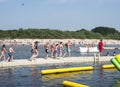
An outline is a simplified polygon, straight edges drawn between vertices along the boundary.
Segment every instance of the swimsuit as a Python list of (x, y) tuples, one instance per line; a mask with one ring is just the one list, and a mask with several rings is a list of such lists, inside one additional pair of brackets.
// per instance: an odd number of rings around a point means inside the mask
[(50, 51), (47, 49), (45, 49), (45, 52), (48, 53)]
[(9, 57), (12, 57), (14, 55), (10, 52), (8, 53)]
[(66, 52), (69, 53), (71, 51), (70, 48), (66, 48)]
[(58, 49), (56, 47), (54, 50), (54, 53), (57, 53), (58, 51)]

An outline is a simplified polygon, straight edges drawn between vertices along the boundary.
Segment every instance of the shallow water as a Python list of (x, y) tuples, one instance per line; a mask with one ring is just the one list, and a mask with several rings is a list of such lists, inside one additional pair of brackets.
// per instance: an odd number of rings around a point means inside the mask
[[(50, 64), (44, 65), (28, 66), (12, 67), (0, 68), (0, 87), (63, 87), (62, 84), (63, 81), (66, 80), (76, 82), (78, 83), (87, 85), (91, 87), (120, 87), (120, 72), (115, 69), (101, 69), (101, 65), (105, 64), (109, 64), (111, 62), (101, 62), (103, 63), (98, 62), (96, 63), (82, 63), (78, 64), (72, 63), (64, 64), (60, 64), (48, 65)], [(73, 72), (67, 73), (55, 74), (45, 75), (41, 75), (40, 72), (43, 69), (51, 69), (56, 68), (69, 67), (73, 67), (76, 66), (93, 66), (94, 68), (94, 70), (92, 71), (87, 71)], [(30, 47), (31, 46), (26, 46), (20, 45), (22, 46), (15, 46), (16, 55), (15, 53), (14, 58), (15, 59), (27, 59), (31, 56)], [(76, 46), (72, 47), (72, 56), (82, 56), (86, 55), (93, 56), (93, 54), (81, 54), (77, 51), (79, 50), (78, 47), (80, 46)], [(39, 49), (39, 53), (38, 57), (44, 57), (45, 55), (44, 49), (43, 46), (39, 46), (38, 51)], [(107, 51), (109, 51), (112, 55), (112, 52), (116, 51), (116, 53), (119, 53), (119, 50), (108, 50), (104, 50), (103, 55), (105, 55)], [(9, 47), (8, 45), (7, 48)], [(6, 56), (7, 58), (7, 53)]]
[[(31, 53), (31, 49), (30, 45), (16, 45), (15, 44), (14, 49), (16, 53), (14, 55), (14, 59), (29, 59), (30, 58), (32, 54)], [(74, 44), (71, 48), (71, 55), (72, 57), (87, 56), (94, 56), (94, 53), (79, 53), (79, 45), (74, 46)], [(38, 52), (39, 52), (38, 58), (44, 58), (45, 56), (44, 46), (42, 45), (41, 44), (38, 48)], [(108, 51), (112, 57), (114, 51), (117, 53), (120, 53), (120, 50), (118, 49), (115, 50), (105, 50), (104, 49), (102, 54), (104, 57), (107, 53)], [(65, 49), (63, 49), (63, 54), (65, 51)], [(6, 54), (6, 59), (8, 56), (6, 52)], [(9, 47), (10, 46), (5, 47), (8, 49)], [(112, 47), (112, 46), (117, 47), (113, 45), (111, 45), (113, 46), (109, 45)], [(50, 57), (50, 52), (49, 55)]]
[[(88, 63), (84, 64), (80, 63), (82, 64), (74, 64), (56, 65), (43, 65), (24, 67), (14, 67), (4, 68), (0, 68), (0, 87), (63, 87), (62, 84), (63, 81), (66, 80), (76, 82), (78, 83), (87, 85), (91, 87), (119, 87), (120, 85), (120, 72), (115, 69), (101, 69), (101, 67), (99, 67), (103, 64), (96, 63), (98, 64), (94, 64)], [(88, 66), (86, 65), (90, 65), (94, 66), (94, 70), (92, 71), (84, 71), (76, 72), (64, 73), (58, 74), (42, 75), (40, 74), (40, 70), (48, 68), (56, 68), (65, 67), (82, 66)]]

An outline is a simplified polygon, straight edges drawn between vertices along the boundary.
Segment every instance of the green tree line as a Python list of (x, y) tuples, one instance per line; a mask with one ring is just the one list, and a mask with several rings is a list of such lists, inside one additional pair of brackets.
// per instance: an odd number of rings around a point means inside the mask
[(31, 39), (29, 38), (34, 39), (73, 39), (71, 38), (80, 39), (115, 39), (119, 40), (120, 38), (120, 32), (118, 31), (114, 28), (107, 27), (103, 27), (99, 26), (101, 27), (95, 27), (94, 29), (90, 30), (90, 31), (86, 29), (82, 29), (74, 31), (66, 31), (49, 29), (39, 29), (31, 28), (25, 29), (21, 28), (14, 30), (0, 30), (0, 39), (27, 39), (27, 38)]

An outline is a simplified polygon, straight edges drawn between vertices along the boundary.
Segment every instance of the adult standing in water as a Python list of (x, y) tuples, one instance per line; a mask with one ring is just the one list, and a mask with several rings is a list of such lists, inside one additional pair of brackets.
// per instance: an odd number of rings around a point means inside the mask
[(0, 60), (3, 56), (5, 62), (6, 59), (5, 58), (6, 47), (4, 43), (1, 49), (1, 51)]
[(101, 39), (99, 43), (98, 41), (98, 49), (99, 51), (101, 57), (102, 55), (103, 47), (103, 43)]

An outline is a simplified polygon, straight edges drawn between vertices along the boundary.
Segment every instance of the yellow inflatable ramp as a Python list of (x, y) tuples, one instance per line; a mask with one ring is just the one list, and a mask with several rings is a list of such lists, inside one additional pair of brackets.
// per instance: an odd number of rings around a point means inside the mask
[(105, 69), (113, 68), (116, 67), (112, 64), (107, 64), (109, 65), (102, 65), (102, 68)]
[(90, 87), (86, 85), (85, 85), (72, 82), (68, 81), (63, 81), (63, 83), (62, 83), (64, 87)]
[(52, 74), (55, 73), (53, 74), (58, 73), (69, 72), (80, 71), (84, 71), (93, 70), (93, 67), (91, 66), (85, 66), (83, 67), (78, 67), (68, 68), (54, 69), (45, 70), (41, 70), (41, 74)]

